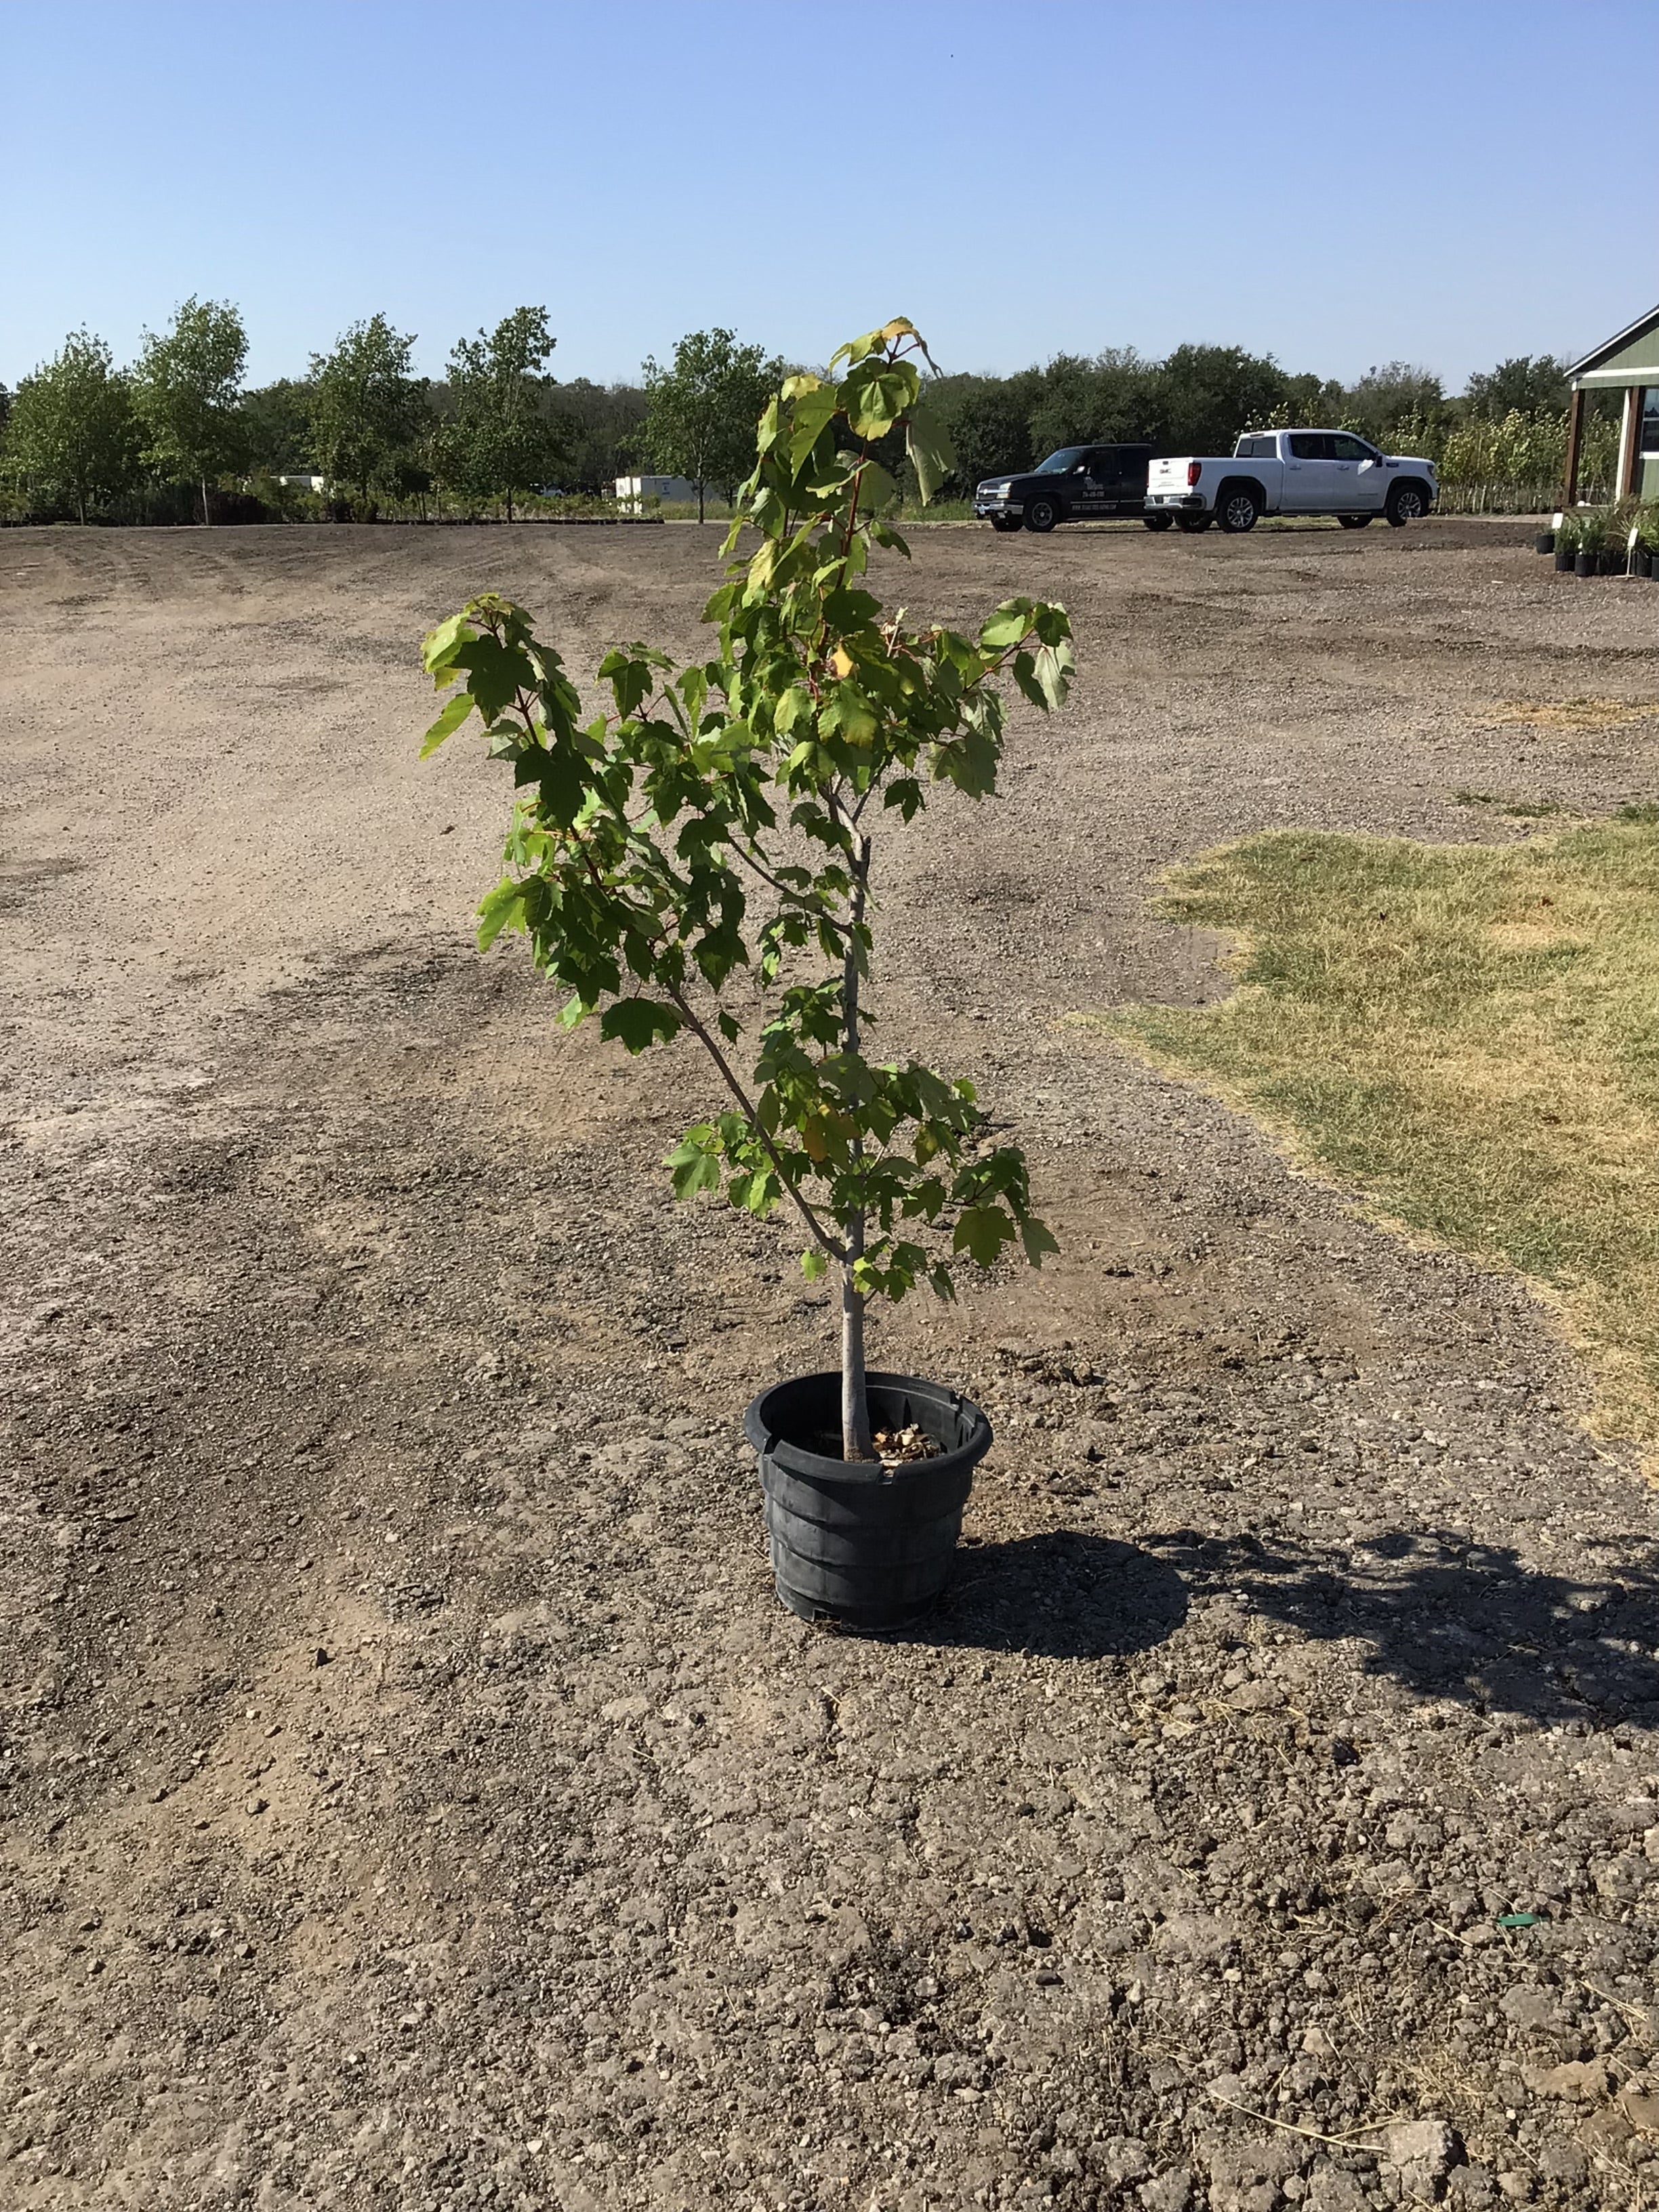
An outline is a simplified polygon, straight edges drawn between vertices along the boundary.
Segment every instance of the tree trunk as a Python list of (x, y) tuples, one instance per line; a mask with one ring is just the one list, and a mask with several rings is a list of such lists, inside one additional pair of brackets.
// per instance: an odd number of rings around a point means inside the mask
[(204, 475), (201, 480), (201, 488), (204, 514), (204, 526), (212, 526), (207, 481)]
[(697, 487), (698, 495), (698, 521), (700, 526), (703, 525), (705, 519), (705, 487), (702, 480), (699, 479)]
[(513, 492), (509, 488), (506, 499), (506, 520), (510, 525), (514, 520)]
[[(866, 1297), (854, 1287), (854, 1264), (863, 1255), (866, 1221), (861, 1209), (844, 1218), (841, 1224), (845, 1257), (842, 1266), (842, 1392), (843, 1456), (848, 1461), (868, 1461), (876, 1457), (867, 1401), (865, 1339)], [(842, 987), (844, 1048), (851, 1055), (859, 1050), (859, 946), (850, 933), (844, 958)], [(859, 838), (854, 864), (854, 888), (849, 910), (850, 930), (854, 933), (862, 923), (870, 853), (869, 840)], [(862, 1145), (854, 1146), (854, 1164), (861, 1157)]]
[(867, 1402), (865, 1337), (866, 1297), (854, 1287), (853, 1261), (862, 1254), (864, 1220), (860, 1213), (842, 1224), (848, 1258), (842, 1267), (842, 1412), (843, 1457), (848, 1461), (869, 1461), (876, 1457)]

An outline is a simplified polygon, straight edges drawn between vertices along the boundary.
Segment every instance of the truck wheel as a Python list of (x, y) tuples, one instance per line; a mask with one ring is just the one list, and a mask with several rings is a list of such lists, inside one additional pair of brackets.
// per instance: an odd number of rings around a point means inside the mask
[(1368, 526), (1373, 517), (1368, 514), (1344, 514), (1338, 517), (1340, 526), (1348, 530), (1358, 530)]
[(1384, 510), (1386, 519), (1390, 526), (1397, 528), (1424, 518), (1428, 511), (1428, 499), (1422, 487), (1415, 482), (1407, 481), (1395, 483), (1390, 489)]
[(1169, 514), (1162, 513), (1145, 514), (1142, 518), (1144, 526), (1148, 531), (1158, 532), (1167, 531), (1171, 527), (1172, 519)]
[(1174, 518), (1176, 528), (1186, 534), (1200, 534), (1211, 526), (1212, 517), (1207, 514), (1179, 514)]
[(1000, 533), (1007, 533), (1018, 532), (1021, 526), (1019, 518), (1005, 515), (994, 515), (990, 519), (994, 530)]
[(1024, 511), (1024, 526), (1026, 530), (1045, 535), (1054, 528), (1059, 519), (1059, 512), (1054, 501), (1044, 498), (1028, 501)]
[(1242, 534), (1252, 529), (1259, 518), (1260, 507), (1254, 492), (1243, 485), (1226, 487), (1218, 499), (1216, 518), (1222, 531), (1228, 534)]

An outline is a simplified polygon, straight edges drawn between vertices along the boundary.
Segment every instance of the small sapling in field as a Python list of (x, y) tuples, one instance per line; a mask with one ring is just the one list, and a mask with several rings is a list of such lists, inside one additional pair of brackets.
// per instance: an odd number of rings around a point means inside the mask
[(597, 671), (611, 706), (588, 719), (556, 652), (523, 609), (494, 595), (476, 599), (426, 638), (424, 665), (449, 699), (425, 740), (429, 753), (477, 714), (493, 757), (511, 763), (517, 789), (502, 880), (482, 903), (480, 943), (523, 932), (536, 964), (561, 988), (565, 1027), (597, 1015), (603, 1034), (636, 1053), (687, 1032), (704, 1048), (724, 1095), (723, 1109), (689, 1128), (666, 1162), (679, 1196), (717, 1189), (757, 1217), (792, 1206), (804, 1228), (805, 1275), (836, 1269), (841, 1290), (842, 1451), (854, 1462), (874, 1454), (865, 1380), (865, 1315), (870, 1298), (900, 1299), (922, 1282), (948, 1297), (959, 1260), (989, 1267), (1010, 1248), (1036, 1265), (1055, 1245), (1030, 1206), (1026, 1160), (1016, 1146), (990, 1144), (975, 1087), (903, 1056), (874, 1057), (864, 991), (875, 948), (880, 834), (902, 823), (921, 836), (930, 799), (946, 785), (975, 801), (994, 795), (1003, 741), (1002, 676), (1045, 714), (1063, 702), (1073, 664), (1063, 607), (1020, 597), (999, 605), (971, 635), (887, 613), (869, 585), (872, 548), (908, 557), (888, 520), (896, 489), (872, 449), (900, 428), (924, 499), (936, 489), (949, 458), (927, 407), (923, 341), (902, 319), (841, 348), (825, 376), (791, 375), (759, 419), (757, 457), (726, 541), (729, 579), (707, 604), (710, 657), (685, 665), (641, 643), (611, 651)]

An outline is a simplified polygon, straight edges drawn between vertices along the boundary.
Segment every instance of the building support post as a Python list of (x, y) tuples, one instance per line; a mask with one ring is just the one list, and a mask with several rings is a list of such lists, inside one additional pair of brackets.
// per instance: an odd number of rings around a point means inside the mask
[(1565, 462), (1565, 480), (1563, 501), (1565, 508), (1571, 510), (1577, 504), (1585, 394), (1581, 387), (1575, 386), (1571, 392), (1569, 413)]
[(1642, 387), (1632, 386), (1625, 390), (1624, 395), (1614, 493), (1615, 499), (1628, 498), (1635, 489), (1639, 442), (1640, 410), (1643, 396)]

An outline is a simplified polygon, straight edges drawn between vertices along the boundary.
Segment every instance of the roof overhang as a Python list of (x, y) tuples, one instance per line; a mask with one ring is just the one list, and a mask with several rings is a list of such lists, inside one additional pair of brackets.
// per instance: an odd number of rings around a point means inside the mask
[(1571, 380), (1573, 388), (1623, 388), (1659, 384), (1659, 358), (1646, 366), (1626, 367), (1610, 371), (1592, 372), (1573, 377)]
[(1640, 381), (1652, 371), (1623, 368), (1609, 371), (1598, 368), (1607, 357), (1650, 331), (1656, 338), (1651, 352), (1659, 359), (1659, 307), (1655, 307), (1569, 367), (1567, 375), (1573, 385), (1609, 384), (1620, 385)]

